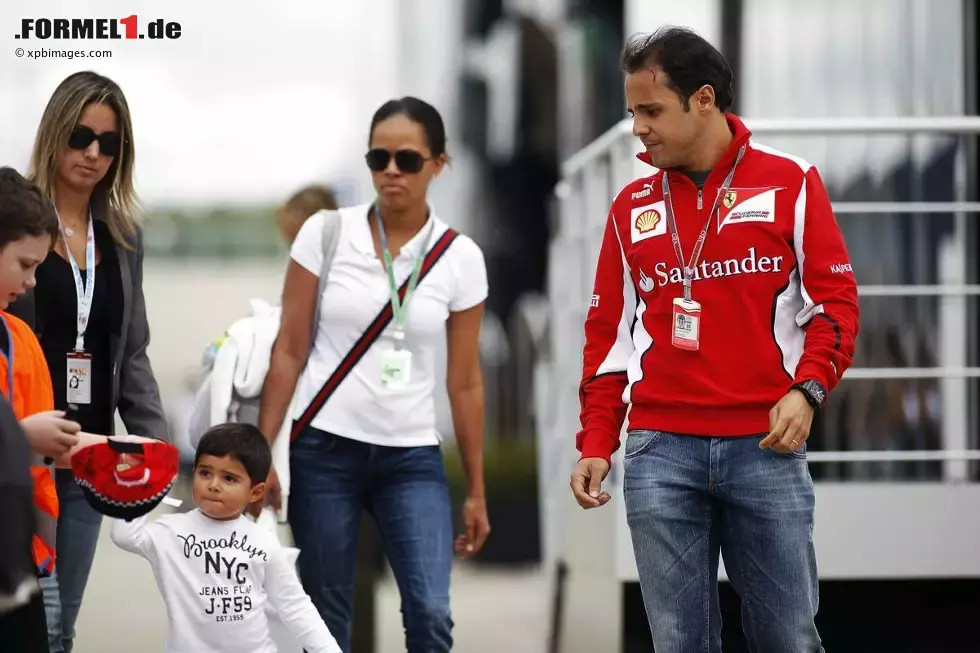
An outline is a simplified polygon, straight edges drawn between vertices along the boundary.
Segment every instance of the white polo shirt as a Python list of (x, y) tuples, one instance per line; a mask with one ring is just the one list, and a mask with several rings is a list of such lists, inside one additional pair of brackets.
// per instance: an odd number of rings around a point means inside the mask
[[(411, 382), (403, 389), (386, 389), (381, 386), (382, 353), (394, 347), (393, 319), (312, 420), (312, 427), (351, 439), (387, 446), (421, 446), (438, 444), (434, 404), (436, 350), (446, 344), (446, 322), (450, 313), (472, 308), (487, 299), (488, 285), (484, 253), (473, 240), (460, 233), (424, 279), (420, 280), (406, 311), (404, 347), (412, 353)], [(320, 305), (320, 312), (314, 346), (295, 394), (293, 420), (300, 416), (360, 336), (390, 300), (389, 282), (381, 259), (376, 256), (368, 216), (370, 203), (340, 210), (341, 232)], [(395, 278), (400, 287), (410, 276), (418, 253), (424, 255), (449, 227), (430, 211), (431, 232), (428, 223), (401, 250), (394, 259)], [(291, 258), (318, 277), (322, 263), (323, 213), (306, 220), (291, 248)]]

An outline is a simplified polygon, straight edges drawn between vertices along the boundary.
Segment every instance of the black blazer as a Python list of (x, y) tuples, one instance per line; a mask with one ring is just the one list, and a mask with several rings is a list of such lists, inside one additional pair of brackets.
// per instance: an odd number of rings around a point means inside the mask
[[(119, 264), (123, 299), (121, 335), (112, 334), (110, 340), (112, 372), (111, 405), (118, 410), (129, 434), (170, 440), (158, 385), (146, 352), (150, 337), (142, 285), (144, 252), (142, 231), (138, 229), (130, 244), (133, 249), (116, 246), (116, 253)], [(36, 331), (36, 309), (33, 290), (13, 302), (6, 311), (24, 320)], [(98, 220), (104, 219), (93, 210), (94, 217)]]

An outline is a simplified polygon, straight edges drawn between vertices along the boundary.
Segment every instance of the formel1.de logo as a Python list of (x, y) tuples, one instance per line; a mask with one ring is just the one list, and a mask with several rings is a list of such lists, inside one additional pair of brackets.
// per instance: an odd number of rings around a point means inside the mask
[(180, 38), (182, 29), (179, 22), (169, 21), (159, 18), (143, 21), (136, 14), (121, 18), (22, 18), (20, 32), (15, 34), (15, 38), (27, 40), (35, 39), (92, 40), (141, 39), (147, 38), (156, 40), (167, 39), (171, 40)]

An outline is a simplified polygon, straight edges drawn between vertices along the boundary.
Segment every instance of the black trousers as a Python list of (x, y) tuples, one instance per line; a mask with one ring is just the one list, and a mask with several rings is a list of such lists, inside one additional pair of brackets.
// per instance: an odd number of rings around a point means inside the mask
[(0, 614), (0, 651), (14, 653), (49, 653), (46, 619), (42, 593), (38, 591), (29, 604), (8, 612)]

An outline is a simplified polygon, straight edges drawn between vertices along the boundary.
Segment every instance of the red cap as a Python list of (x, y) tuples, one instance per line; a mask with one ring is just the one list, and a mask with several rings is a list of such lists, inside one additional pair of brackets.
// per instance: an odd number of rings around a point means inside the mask
[[(153, 439), (134, 436), (109, 437), (105, 442), (83, 447), (72, 455), (71, 463), (74, 476), (90, 505), (97, 511), (104, 515), (129, 521), (142, 516), (153, 510), (169, 492), (176, 480), (179, 468), (179, 453), (177, 448), (165, 442)], [(122, 464), (123, 455), (128, 456), (126, 464)]]

